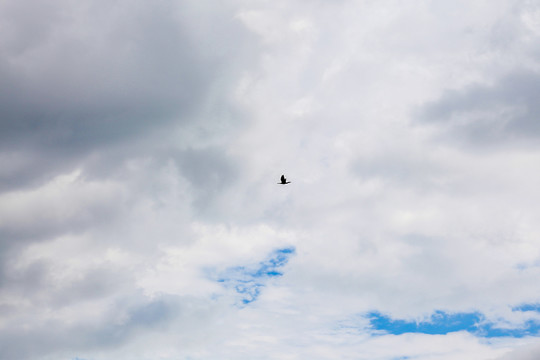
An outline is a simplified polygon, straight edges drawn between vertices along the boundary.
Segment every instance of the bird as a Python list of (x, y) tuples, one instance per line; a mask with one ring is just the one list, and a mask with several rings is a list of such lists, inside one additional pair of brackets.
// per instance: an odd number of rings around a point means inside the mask
[(291, 183), (290, 181), (287, 181), (284, 175), (282, 175), (280, 181), (281, 179), (281, 182), (277, 184), (283, 184), (283, 185)]

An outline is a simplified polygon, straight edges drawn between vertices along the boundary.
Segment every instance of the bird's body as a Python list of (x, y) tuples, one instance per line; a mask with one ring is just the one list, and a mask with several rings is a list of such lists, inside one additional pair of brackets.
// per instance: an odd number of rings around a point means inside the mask
[(282, 175), (280, 181), (281, 179), (281, 182), (277, 184), (288, 184), (292, 182), (288, 181), (287, 181), (284, 175)]

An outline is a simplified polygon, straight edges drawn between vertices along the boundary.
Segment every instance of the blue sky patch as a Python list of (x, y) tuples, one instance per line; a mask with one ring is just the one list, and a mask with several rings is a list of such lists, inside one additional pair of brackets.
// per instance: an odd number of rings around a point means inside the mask
[(513, 311), (523, 311), (521, 312), (529, 311), (533, 311), (540, 312), (540, 304), (536, 303), (537, 304), (523, 304), (519, 306), (512, 308)]
[[(537, 336), (540, 332), (540, 323), (533, 320), (526, 321), (521, 328), (499, 328), (494, 323), (487, 321), (483, 315), (479, 312), (457, 313), (447, 313), (443, 311), (437, 311), (432, 314), (428, 320), (418, 322), (400, 319), (395, 319), (377, 312), (371, 312), (366, 315), (370, 323), (370, 327), (374, 330), (390, 334), (398, 335), (406, 333), (416, 333), (444, 335), (451, 332), (466, 331), (471, 333), (477, 336), (489, 338), (496, 337), (511, 337), (520, 338), (526, 336)], [(539, 311), (540, 307), (536, 305), (534, 307), (524, 306), (514, 309), (514, 311)]]
[(477, 330), (477, 325), (481, 320), (480, 314), (476, 313), (466, 313), (450, 314), (440, 311), (436, 311), (428, 321), (418, 322), (391, 318), (378, 312), (372, 312), (368, 314), (371, 327), (376, 330), (381, 330), (392, 334), (399, 335), (405, 333), (443, 334), (462, 330), (473, 331)]
[(260, 294), (262, 288), (270, 278), (278, 277), (283, 275), (282, 269), (288, 262), (290, 257), (295, 253), (295, 249), (291, 247), (275, 250), (264, 260), (249, 266), (241, 266), (230, 268), (220, 274), (217, 280), (225, 286), (233, 288), (240, 295), (242, 304), (246, 305), (256, 300)]

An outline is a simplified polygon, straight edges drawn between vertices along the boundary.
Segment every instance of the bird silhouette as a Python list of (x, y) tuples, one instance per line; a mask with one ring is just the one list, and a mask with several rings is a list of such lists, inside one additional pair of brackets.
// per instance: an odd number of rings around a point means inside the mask
[(281, 179), (281, 182), (277, 184), (287, 184), (291, 183), (290, 181), (286, 181), (286, 179), (284, 175), (282, 175), (280, 181)]

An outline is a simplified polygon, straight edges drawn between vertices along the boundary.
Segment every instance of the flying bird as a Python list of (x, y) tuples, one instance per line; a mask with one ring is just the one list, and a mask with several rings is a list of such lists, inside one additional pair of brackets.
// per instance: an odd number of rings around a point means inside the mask
[(281, 182), (277, 184), (287, 184), (291, 183), (290, 181), (286, 181), (286, 179), (284, 175), (282, 175), (281, 178)]

